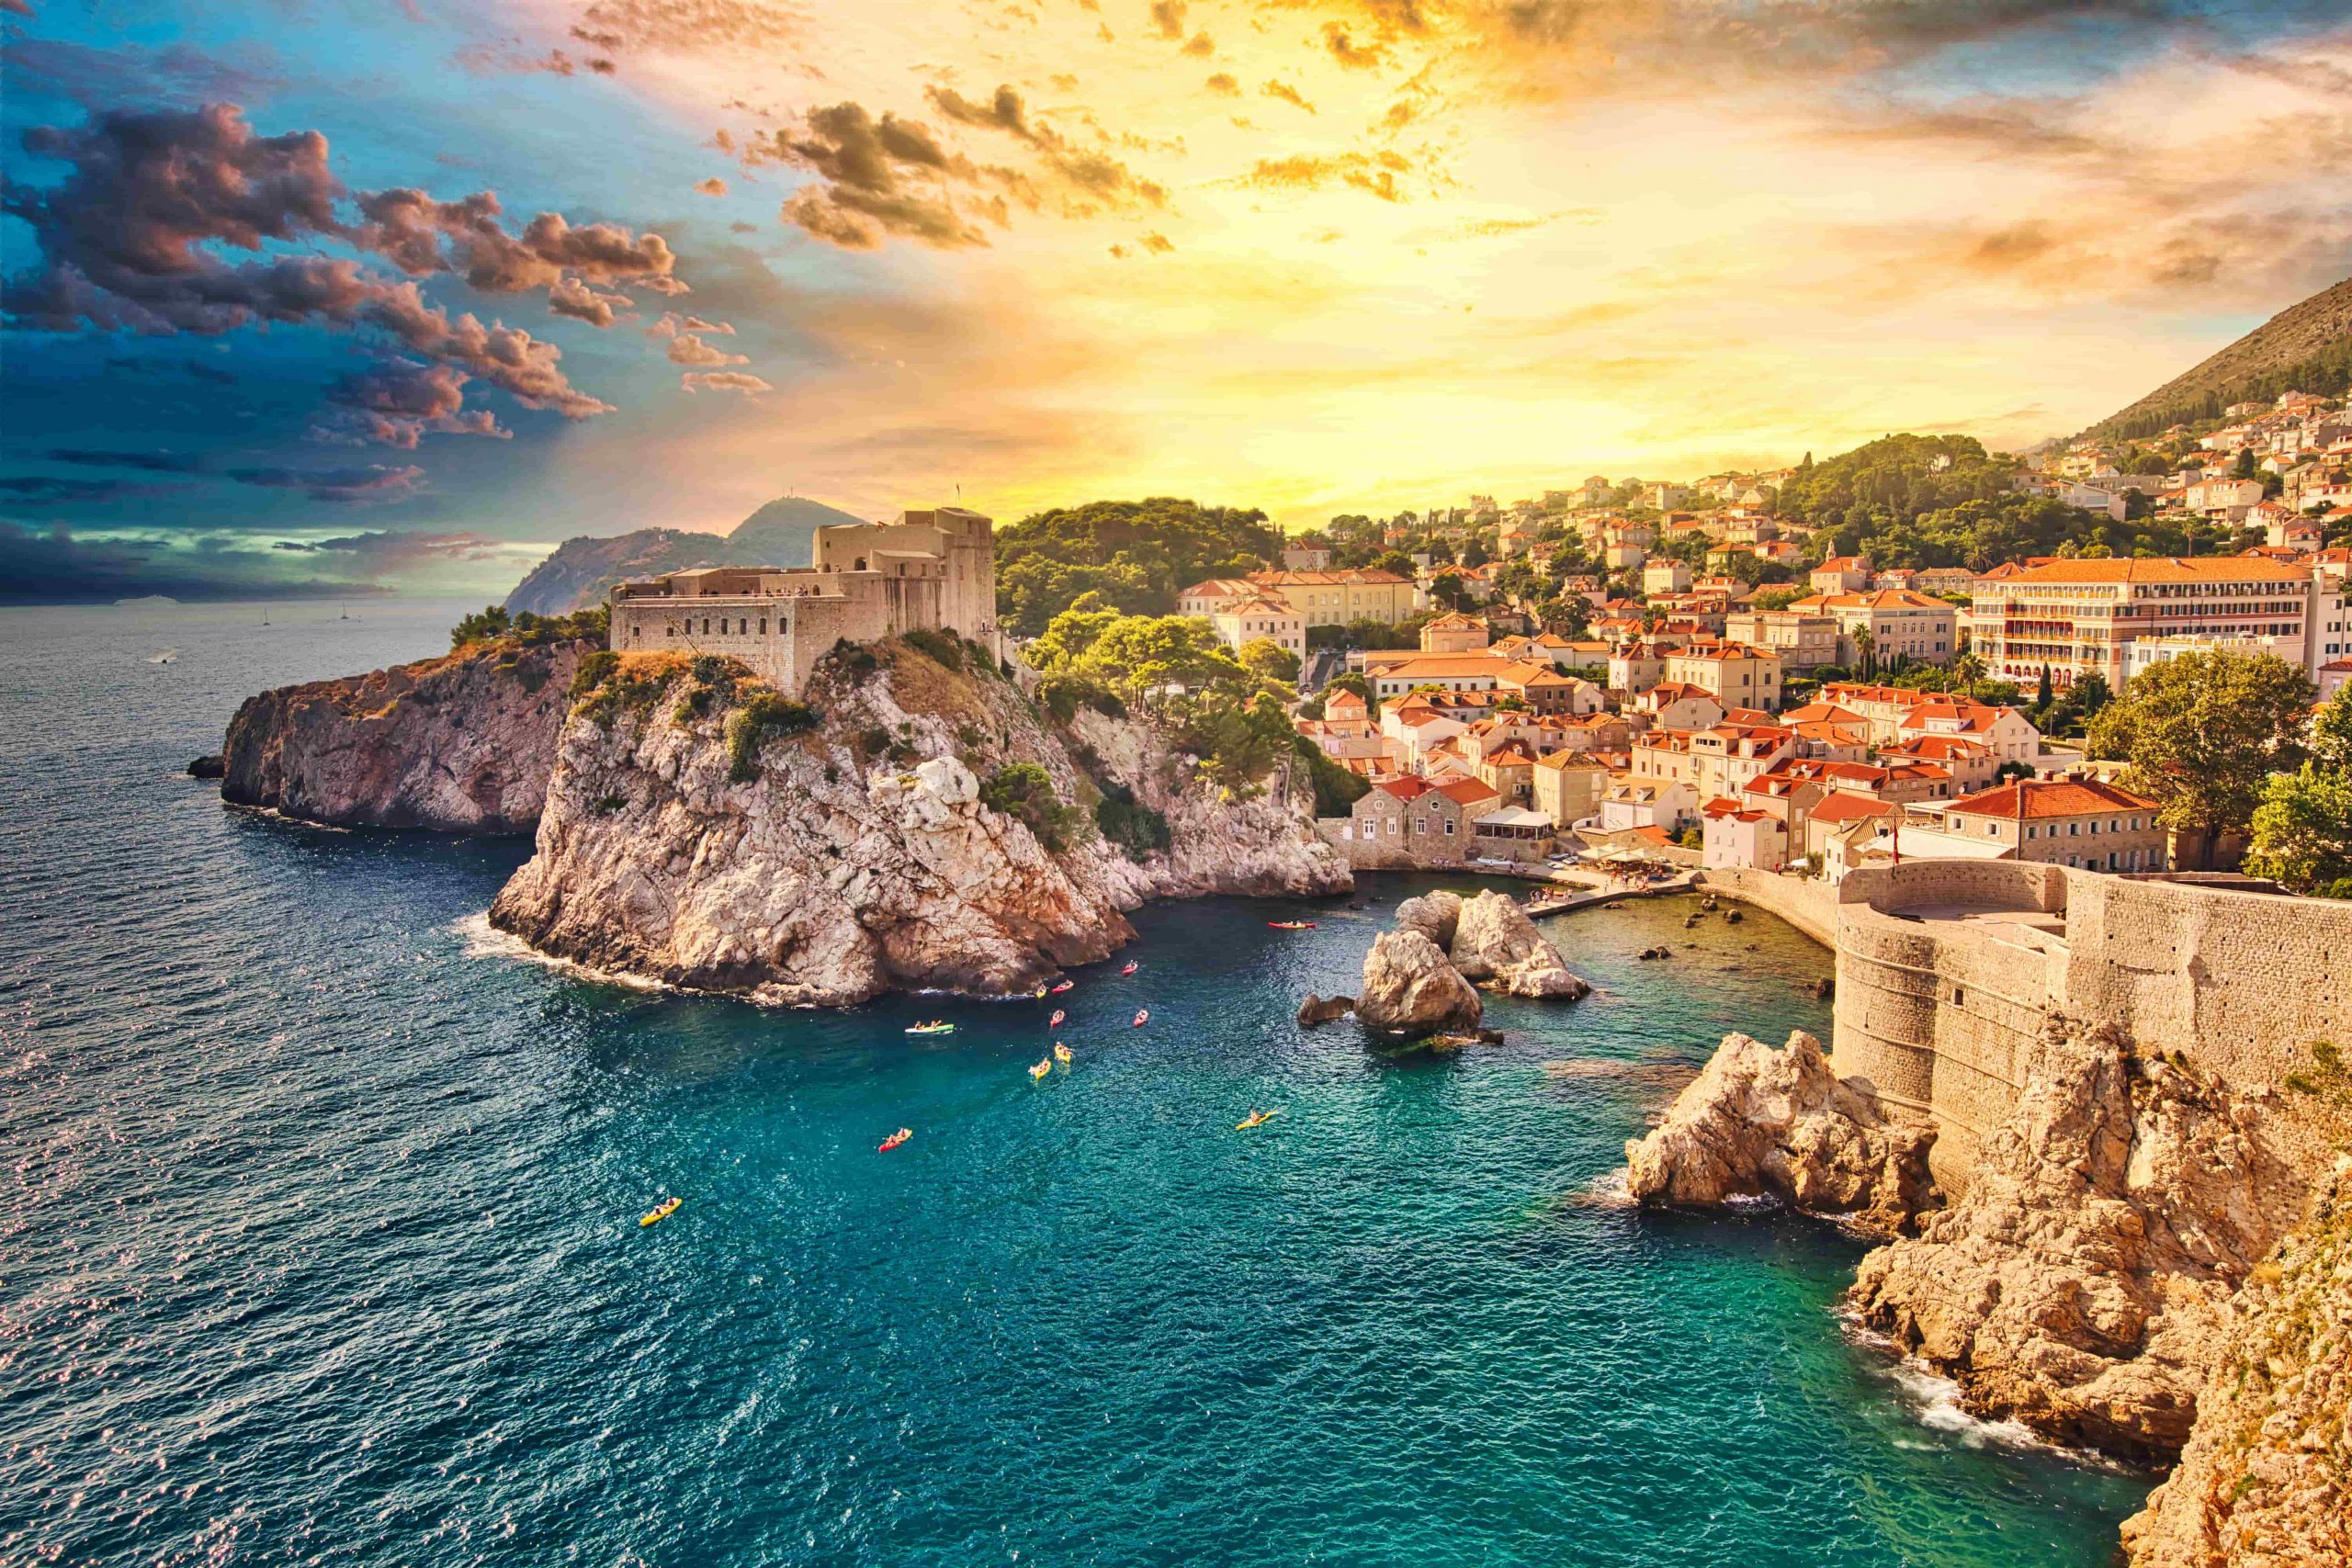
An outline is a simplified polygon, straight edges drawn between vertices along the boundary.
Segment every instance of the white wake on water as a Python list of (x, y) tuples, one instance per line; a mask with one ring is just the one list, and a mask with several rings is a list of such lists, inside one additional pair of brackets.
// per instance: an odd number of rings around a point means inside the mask
[(657, 992), (675, 989), (660, 980), (639, 976), (603, 970), (539, 951), (519, 938), (492, 926), (485, 909), (462, 918), (445, 929), (463, 941), (465, 956), (469, 958), (527, 962), (580, 978), (637, 990)]

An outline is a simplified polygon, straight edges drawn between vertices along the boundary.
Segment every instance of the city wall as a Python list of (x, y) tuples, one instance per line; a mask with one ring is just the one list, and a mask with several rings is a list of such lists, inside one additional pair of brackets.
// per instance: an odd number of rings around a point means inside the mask
[[(2116, 1026), (2144, 1053), (2180, 1054), (2243, 1092), (2278, 1092), (2282, 1153), (2312, 1170), (2352, 1132), (2341, 1101), (2288, 1087), (2290, 1074), (2312, 1075), (2313, 1042), (2352, 1043), (2352, 905), (2163, 879), (2071, 872), (2055, 865), (1928, 861), (1851, 874), (1836, 888), (1838, 974), (1833, 1057), (1840, 1074), (1864, 1079), (1883, 1100), (1930, 1114), (1940, 1130), (1930, 1168), (1949, 1192), (1963, 1187), (1981, 1139), (2016, 1106), (2033, 1044), (2049, 1019), (2061, 1015)], [(2047, 939), (2018, 925), (1944, 919), (1956, 911), (2012, 912), (2052, 930)]]

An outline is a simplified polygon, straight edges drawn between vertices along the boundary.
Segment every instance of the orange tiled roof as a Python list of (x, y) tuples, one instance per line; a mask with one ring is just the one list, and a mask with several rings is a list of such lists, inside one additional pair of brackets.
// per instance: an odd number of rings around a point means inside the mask
[(2032, 819), (2093, 815), (2118, 810), (2139, 812), (2152, 810), (2156, 803), (2106, 784), (2086, 780), (2018, 780), (1951, 804), (1949, 810), (1966, 815)]

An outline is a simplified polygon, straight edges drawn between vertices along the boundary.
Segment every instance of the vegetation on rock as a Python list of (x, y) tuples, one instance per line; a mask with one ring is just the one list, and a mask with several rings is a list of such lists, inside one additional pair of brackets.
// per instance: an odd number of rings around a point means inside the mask
[(1035, 636), (1089, 591), (1139, 612), (1163, 615), (1175, 608), (1177, 592), (1193, 582), (1213, 576), (1237, 576), (1264, 569), (1278, 557), (1283, 537), (1261, 510), (1201, 505), (1193, 501), (1161, 497), (1135, 502), (1099, 502), (1033, 514), (996, 533), (998, 611), (1003, 625), (1022, 636)]

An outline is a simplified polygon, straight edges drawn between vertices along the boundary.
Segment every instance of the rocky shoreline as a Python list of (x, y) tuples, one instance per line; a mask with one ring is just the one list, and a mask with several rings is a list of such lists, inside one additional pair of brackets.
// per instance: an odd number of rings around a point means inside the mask
[(2141, 1055), (2112, 1031), (2060, 1019), (2022, 1067), (2028, 1087), (2013, 1114), (1985, 1134), (1963, 1195), (1949, 1201), (1927, 1175), (1931, 1126), (1879, 1102), (1860, 1080), (1838, 1080), (1814, 1037), (1799, 1032), (1780, 1051), (1733, 1034), (1646, 1136), (1628, 1143), (1628, 1192), (1640, 1202), (1705, 1207), (1765, 1197), (1847, 1224), (1882, 1242), (1860, 1261), (1848, 1303), (1856, 1321), (1956, 1382), (1972, 1414), (2018, 1423), (2053, 1442), (2179, 1470), (2122, 1532), (2134, 1568), (2343, 1562), (2352, 1445), (2345, 1413), (2352, 1393), (2352, 1167), (2344, 1168), (2305, 1214), (2306, 1190), (2276, 1145), (2271, 1096), (2241, 1094), (2179, 1060)]
[[(999, 996), (1031, 990), (1071, 965), (1102, 960), (1134, 936), (1124, 914), (1152, 897), (1342, 892), (1353, 885), (1345, 863), (1312, 832), (1311, 794), (1283, 764), (1254, 792), (1218, 791), (1145, 721), (1101, 715), (1058, 727), (988, 661), (891, 644), (837, 657), (815, 672), (804, 705), (782, 701), (728, 661), (640, 656), (616, 663), (582, 703), (560, 740), (534, 856), (492, 903), (492, 922), (545, 952), (594, 967), (785, 1006), (847, 1006), (893, 988)], [(1148, 823), (1140, 838), (1114, 843), (1102, 821)]]

